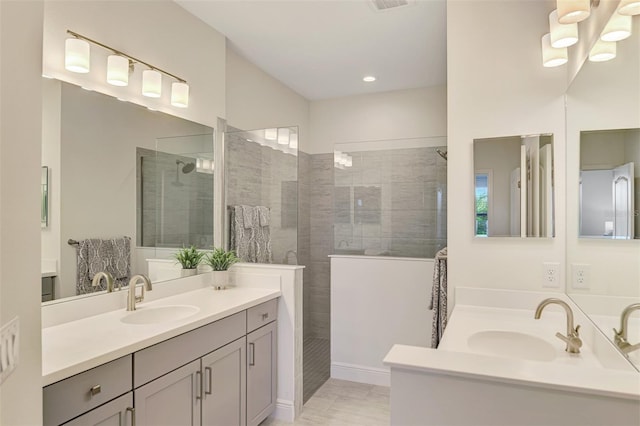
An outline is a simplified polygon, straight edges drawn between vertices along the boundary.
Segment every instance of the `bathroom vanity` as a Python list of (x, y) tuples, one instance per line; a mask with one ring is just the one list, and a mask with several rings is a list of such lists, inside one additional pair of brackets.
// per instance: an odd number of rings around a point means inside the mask
[(139, 304), (136, 311), (116, 310), (43, 328), (43, 382), (44, 425), (92, 425), (96, 424), (139, 425), (173, 424), (192, 425), (257, 425), (274, 411), (276, 406), (277, 360), (277, 305), (280, 291), (271, 289), (244, 288), (216, 291), (209, 287)]

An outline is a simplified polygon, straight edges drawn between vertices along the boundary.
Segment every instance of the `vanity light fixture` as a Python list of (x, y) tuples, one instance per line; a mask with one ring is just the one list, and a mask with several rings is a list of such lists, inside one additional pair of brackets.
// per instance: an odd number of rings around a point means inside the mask
[(610, 60), (616, 58), (616, 42), (606, 41), (600, 39), (596, 41), (596, 42), (589, 53), (589, 60), (593, 62), (602, 62)]
[(290, 128), (279, 128), (277, 132), (277, 140), (279, 145), (289, 145), (290, 132)]
[(142, 82), (142, 94), (147, 97), (155, 98), (159, 98), (161, 96), (162, 86), (162, 74), (159, 72), (152, 69), (143, 71)]
[(568, 53), (566, 47), (558, 48), (552, 47), (550, 38), (550, 34), (546, 34), (541, 38), (542, 58), (544, 67), (555, 67), (563, 65), (568, 62)]
[(276, 128), (268, 128), (266, 129), (265, 130), (265, 139), (269, 141), (273, 141), (277, 140), (278, 134), (278, 129)]
[(376, 77), (374, 76), (369, 75), (364, 77), (363, 76), (363, 81), (368, 83), (376, 81)]
[(610, 18), (600, 36), (601, 40), (612, 42), (619, 41), (630, 37), (632, 29), (632, 16), (626, 15), (622, 15), (616, 12)]
[(631, 16), (640, 14), (640, 0), (621, 0), (619, 4), (617, 12), (622, 15), (626, 15)]
[(565, 24), (561, 24), (558, 20), (557, 10), (553, 10), (549, 15), (550, 35), (551, 46), (555, 48), (562, 48), (571, 46), (578, 42), (578, 23)]
[(130, 65), (130, 61), (126, 58), (122, 56), (118, 55), (110, 55), (107, 59), (107, 82), (112, 85), (117, 86), (127, 86), (128, 84)]
[(162, 74), (175, 80), (172, 84), (171, 105), (183, 108), (188, 107), (189, 95), (189, 86), (185, 80), (160, 68), (99, 42), (67, 29), (67, 31), (72, 37), (65, 40), (65, 68), (70, 71), (81, 73), (88, 73), (90, 61), (90, 43), (112, 52), (107, 61), (107, 83), (118, 86), (128, 86), (129, 75), (133, 70), (135, 64), (141, 64), (148, 68), (142, 72), (142, 94), (147, 97), (160, 98), (162, 93)]
[(561, 24), (568, 24), (581, 22), (590, 16), (591, 0), (557, 0), (557, 9), (558, 19)]
[(69, 38), (65, 40), (65, 69), (77, 73), (88, 73), (90, 70), (90, 47), (88, 41), (75, 37), (73, 38)]

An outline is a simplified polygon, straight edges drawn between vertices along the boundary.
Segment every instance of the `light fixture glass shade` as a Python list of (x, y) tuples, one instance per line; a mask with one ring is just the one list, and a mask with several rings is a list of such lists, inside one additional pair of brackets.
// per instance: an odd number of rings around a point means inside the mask
[(621, 0), (619, 4), (617, 12), (622, 15), (626, 15), (631, 16), (640, 14), (640, 0)]
[(171, 104), (176, 107), (184, 108), (188, 108), (189, 96), (189, 87), (187, 83), (183, 82), (172, 82), (171, 100)]
[(277, 140), (278, 136), (278, 129), (274, 128), (267, 128), (269, 129), (265, 129), (265, 139), (270, 141), (274, 141)]
[(610, 60), (616, 58), (616, 42), (604, 41), (600, 39), (596, 41), (589, 54), (589, 60), (593, 62), (602, 62)]
[(605, 41), (609, 41), (613, 42), (622, 40), (627, 38), (631, 35), (632, 27), (632, 16), (622, 15), (618, 13), (614, 13), (609, 20), (601, 34), (600, 38)]
[(142, 78), (142, 94), (147, 97), (158, 98), (161, 96), (162, 82), (162, 77), (160, 72), (153, 70), (144, 70)]
[(551, 47), (557, 48), (568, 47), (578, 42), (578, 23), (566, 24), (561, 24), (558, 20), (557, 10), (553, 10), (549, 16), (550, 33)]
[(557, 0), (557, 7), (558, 19), (561, 24), (567, 24), (580, 22), (588, 18), (590, 14), (590, 0)]
[(123, 56), (115, 55), (109, 55), (107, 61), (107, 82), (112, 85), (117, 86), (128, 86), (129, 68), (129, 60)]
[(289, 147), (292, 149), (297, 149), (298, 147), (298, 134), (294, 132), (293, 131), (290, 135), (289, 142)]
[(564, 64), (568, 61), (568, 53), (566, 47), (560, 48), (555, 48), (551, 46), (550, 34), (546, 34), (541, 38), (542, 59), (544, 67), (555, 67), (560, 66)]
[(65, 68), (70, 71), (78, 73), (88, 73), (90, 69), (90, 47), (87, 41), (76, 38), (68, 38), (65, 42)]
[(278, 131), (278, 144), (283, 145), (289, 145), (289, 141), (290, 129), (288, 128), (279, 128)]

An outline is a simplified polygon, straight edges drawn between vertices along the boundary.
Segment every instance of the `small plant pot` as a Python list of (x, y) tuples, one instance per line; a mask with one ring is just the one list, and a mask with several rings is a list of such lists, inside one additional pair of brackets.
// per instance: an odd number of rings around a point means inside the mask
[(226, 289), (229, 283), (229, 270), (223, 271), (212, 271), (212, 282), (214, 289), (219, 290)]
[(197, 274), (197, 269), (181, 269), (181, 277), (184, 277), (193, 276)]

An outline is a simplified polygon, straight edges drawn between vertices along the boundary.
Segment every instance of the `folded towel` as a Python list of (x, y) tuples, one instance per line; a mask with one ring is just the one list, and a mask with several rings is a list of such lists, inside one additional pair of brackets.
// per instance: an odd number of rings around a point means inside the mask
[(244, 205), (240, 206), (242, 213), (243, 223), (244, 229), (250, 229), (259, 226), (258, 219), (258, 209), (255, 207)]
[(268, 207), (262, 206), (257, 206), (259, 221), (259, 226), (263, 227), (265, 226), (269, 226), (270, 224), (270, 211)]

